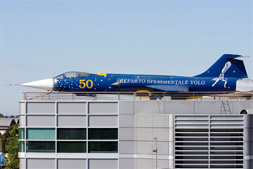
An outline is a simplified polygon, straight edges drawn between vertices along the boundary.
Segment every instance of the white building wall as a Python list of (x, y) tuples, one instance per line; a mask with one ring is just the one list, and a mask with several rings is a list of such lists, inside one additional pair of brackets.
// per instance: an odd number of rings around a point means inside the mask
[[(59, 140), (54, 139), (56, 152), (52, 153), (39, 153), (19, 152), (20, 169), (32, 169), (40, 167), (57, 169), (70, 167), (77, 168), (111, 168), (130, 169), (134, 168), (139, 169), (151, 169), (156, 168), (173, 169), (175, 165), (175, 115), (192, 115), (193, 120), (196, 115), (224, 115), (239, 114), (240, 110), (245, 109), (253, 109), (253, 105), (252, 101), (233, 101), (229, 102), (230, 112), (223, 110), (223, 105), (222, 101), (165, 101), (95, 101), (54, 101), (20, 101), (20, 127), (25, 129), (30, 128), (56, 128), (55, 138), (57, 138), (57, 128), (118, 128), (118, 153), (57, 153), (57, 143)], [(244, 168), (248, 169), (253, 168), (252, 159), (253, 154), (251, 132), (252, 134), (251, 116), (245, 114), (244, 139)], [(19, 140), (24, 142), (29, 140), (24, 139)], [(208, 121), (208, 129), (210, 126), (210, 121)], [(82, 141), (90, 142), (87, 139)], [(157, 154), (153, 151), (157, 149)], [(27, 149), (25, 144), (24, 149)]]

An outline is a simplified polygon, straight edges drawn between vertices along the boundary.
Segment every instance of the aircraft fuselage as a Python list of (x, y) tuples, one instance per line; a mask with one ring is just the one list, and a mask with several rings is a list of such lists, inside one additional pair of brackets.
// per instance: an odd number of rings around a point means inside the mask
[(195, 77), (168, 76), (164, 75), (146, 75), (138, 74), (134, 75), (128, 74), (100, 74), (102, 75), (94, 74), (90, 74), (86, 77), (74, 77), (59, 79), (61, 78), (54, 78), (54, 84), (53, 90), (58, 91), (104, 91), (108, 92), (113, 91), (127, 91), (148, 90), (152, 91), (154, 90), (171, 91), (169, 92), (178, 91), (182, 92), (197, 91), (235, 91), (236, 87), (236, 82), (239, 78), (228, 78), (224, 81), (220, 80), (214, 85), (215, 81), (214, 82), (215, 77), (207, 77), (203, 78)]

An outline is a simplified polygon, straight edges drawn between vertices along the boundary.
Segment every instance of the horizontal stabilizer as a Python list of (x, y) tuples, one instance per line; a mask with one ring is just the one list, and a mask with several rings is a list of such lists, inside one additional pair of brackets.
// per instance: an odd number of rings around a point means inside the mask
[(189, 88), (184, 86), (180, 86), (164, 85), (147, 85), (146, 87), (150, 88), (164, 91), (169, 92), (189, 92)]

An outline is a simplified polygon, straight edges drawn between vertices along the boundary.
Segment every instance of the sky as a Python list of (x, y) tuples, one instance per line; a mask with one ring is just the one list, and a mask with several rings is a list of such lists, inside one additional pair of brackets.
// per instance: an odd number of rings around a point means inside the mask
[(193, 76), (201, 73), (211, 66), (221, 55), (226, 53), (246, 55), (251, 57), (244, 59), (249, 78), (253, 79), (253, 1), (211, 0), (188, 1), (176, 0), (161, 1), (143, 0), (120, 1), (96, 0), (88, 1), (31, 0), (23, 1), (1, 0), (0, 5), (0, 81), (0, 113), (7, 115), (19, 115), (19, 101), (23, 99), (23, 92), (43, 92), (43, 91), (20, 86), (9, 86), (9, 84), (18, 84), (43, 79), (50, 78), (67, 71), (99, 72), (104, 73), (130, 73)]

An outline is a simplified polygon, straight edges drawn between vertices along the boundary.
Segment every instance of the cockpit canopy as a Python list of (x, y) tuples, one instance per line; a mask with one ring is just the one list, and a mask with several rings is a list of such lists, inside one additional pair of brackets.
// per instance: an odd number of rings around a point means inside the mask
[(87, 77), (89, 76), (89, 73), (85, 72), (80, 72), (72, 71), (68, 71), (70, 72), (66, 72), (55, 77), (57, 79), (61, 79), (72, 78)]

